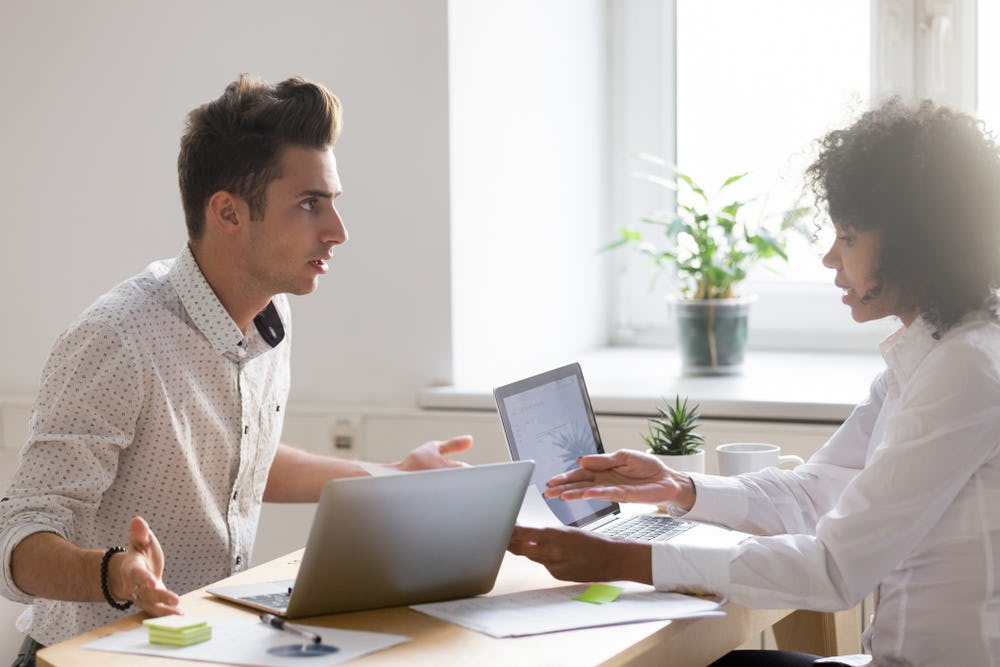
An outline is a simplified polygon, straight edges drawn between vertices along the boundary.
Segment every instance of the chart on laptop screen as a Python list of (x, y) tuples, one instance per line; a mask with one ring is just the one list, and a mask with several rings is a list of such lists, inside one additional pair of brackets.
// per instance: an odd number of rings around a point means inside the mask
[[(576, 461), (579, 456), (597, 453), (597, 445), (580, 385), (576, 377), (565, 377), (503, 398), (503, 407), (508, 419), (511, 433), (520, 459), (533, 459), (536, 467), (531, 482), (542, 491), (552, 476), (576, 467)], [(545, 499), (549, 506), (560, 520), (568, 524), (590, 515), (599, 507), (608, 504), (602, 501), (577, 501), (567, 502), (556, 499)]]

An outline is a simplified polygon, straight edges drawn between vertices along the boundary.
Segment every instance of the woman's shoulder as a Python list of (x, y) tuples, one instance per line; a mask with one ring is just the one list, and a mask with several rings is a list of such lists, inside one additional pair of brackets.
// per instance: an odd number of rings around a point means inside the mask
[(926, 371), (945, 376), (961, 382), (982, 384), (980, 390), (992, 385), (1000, 392), (1000, 323), (987, 314), (979, 314), (968, 318), (945, 333), (937, 344), (929, 352), (923, 365)]
[(941, 336), (939, 348), (951, 353), (985, 354), (992, 356), (1000, 349), (1000, 319), (988, 312), (978, 311), (971, 314)]

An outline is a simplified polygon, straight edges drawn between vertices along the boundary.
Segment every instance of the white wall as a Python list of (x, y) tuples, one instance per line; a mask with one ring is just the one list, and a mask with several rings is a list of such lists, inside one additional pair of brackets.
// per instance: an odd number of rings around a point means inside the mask
[(600, 0), (459, 0), (449, 4), (452, 137), (451, 156), (455, 383), (487, 378), (509, 380), (569, 361), (581, 351), (607, 343), (607, 258), (596, 251), (607, 242), (607, 91), (607, 21), (605, 3)]
[(0, 115), (5, 159), (0, 164), (0, 280), (6, 288), (0, 346), (19, 353), (4, 357), (0, 395), (31, 396), (50, 344), (71, 318), (111, 285), (137, 272), (151, 260), (175, 255), (185, 240), (174, 169), (185, 112), (214, 97), (243, 70), (274, 80), (297, 73), (327, 83), (345, 104), (345, 129), (336, 151), (346, 192), (339, 203), (352, 235), (316, 294), (294, 299), (296, 351), (293, 363), (293, 401), (412, 405), (416, 388), (454, 381), (452, 359), (471, 373), (494, 371), (514, 358), (543, 364), (607, 342), (605, 258), (593, 252), (605, 241), (606, 32), (603, 0), (517, 0), (512, 2), (424, 0), (299, 0), (278, 4), (264, 0), (178, 0), (174, 2), (7, 0), (0, 5), (0, 49), (6, 76)]
[(0, 284), (4, 285), (5, 326), (0, 327), (0, 348), (7, 350), (0, 379), (0, 394), (33, 394), (44, 359), (57, 333), (98, 294), (157, 258), (174, 256), (186, 240), (176, 184), (176, 154), (184, 116), (193, 107), (217, 96), (241, 71), (275, 80), (298, 74), (326, 83), (343, 101), (346, 127), (336, 150), (346, 193), (339, 202), (351, 235), (316, 294), (296, 299), (293, 398), (303, 400), (412, 403), (415, 388), (451, 379), (446, 0), (300, 0), (278, 3), (262, 0), (174, 0), (170, 2), (7, 0), (0, 6), (0, 44), (5, 84), (0, 112), (5, 157), (0, 166)]

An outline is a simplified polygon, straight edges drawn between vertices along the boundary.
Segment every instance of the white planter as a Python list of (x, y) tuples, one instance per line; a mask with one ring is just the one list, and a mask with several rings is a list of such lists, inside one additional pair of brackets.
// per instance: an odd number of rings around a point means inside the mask
[(696, 454), (684, 455), (663, 455), (653, 454), (673, 470), (680, 472), (691, 472), (704, 473), (706, 456), (704, 450), (699, 449)]

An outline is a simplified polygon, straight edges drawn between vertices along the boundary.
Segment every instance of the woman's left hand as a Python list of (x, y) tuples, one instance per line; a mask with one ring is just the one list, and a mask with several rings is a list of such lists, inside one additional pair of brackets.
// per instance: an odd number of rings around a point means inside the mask
[(648, 584), (652, 583), (651, 558), (651, 547), (644, 543), (607, 538), (591, 532), (575, 528), (535, 528), (515, 526), (508, 548), (511, 553), (524, 556), (543, 565), (557, 579), (582, 582), (601, 581), (630, 580)]

